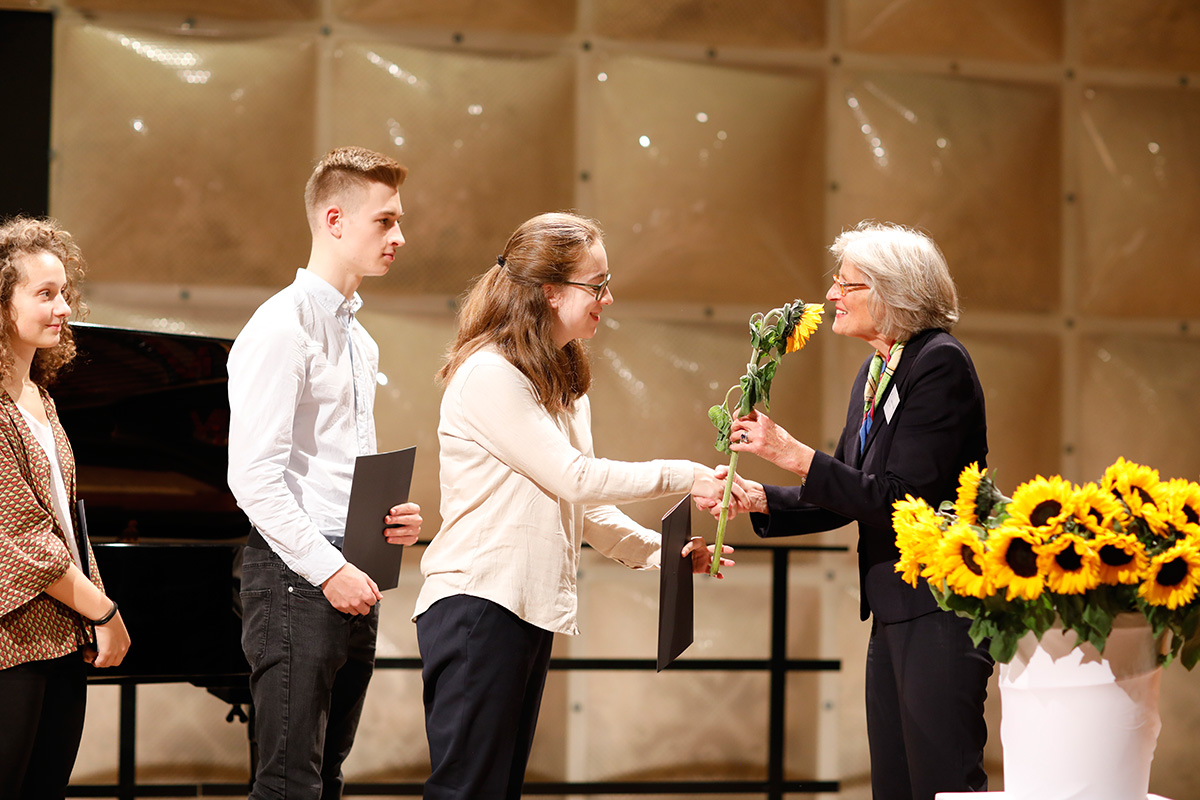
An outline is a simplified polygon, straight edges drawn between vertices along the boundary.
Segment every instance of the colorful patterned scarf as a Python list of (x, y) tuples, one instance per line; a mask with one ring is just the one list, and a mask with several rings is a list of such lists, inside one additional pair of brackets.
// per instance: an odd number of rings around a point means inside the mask
[(901, 358), (905, 342), (899, 341), (891, 346), (885, 369), (883, 357), (878, 352), (873, 356), (869, 369), (864, 394), (864, 412), (859, 434), (860, 446), (860, 456), (865, 450), (866, 440), (873, 423), (873, 417), (877, 398), (885, 394)]

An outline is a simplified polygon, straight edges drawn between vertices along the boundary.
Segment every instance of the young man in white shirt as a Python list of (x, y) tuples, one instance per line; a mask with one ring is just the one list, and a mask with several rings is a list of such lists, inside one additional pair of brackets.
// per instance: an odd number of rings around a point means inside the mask
[[(338, 798), (342, 788), (341, 766), (351, 748), (373, 666), (381, 593), (372, 578), (342, 556), (341, 546), (355, 457), (376, 452), (373, 406), (379, 347), (354, 317), (362, 303), (356, 291), (364, 277), (386, 275), (404, 241), (399, 224), (403, 213), (398, 191), (407, 170), (392, 159), (361, 147), (335, 148), (317, 164), (304, 192), (312, 239), (310, 259), (292, 284), (262, 304), (237, 337), (228, 360), (230, 408), (229, 485), (253, 525), (242, 563), (243, 645), (250, 667), (259, 761), (251, 798)], [(420, 533), (421, 517), (416, 503), (396, 504), (381, 522), (381, 533), (391, 544), (413, 544)]]

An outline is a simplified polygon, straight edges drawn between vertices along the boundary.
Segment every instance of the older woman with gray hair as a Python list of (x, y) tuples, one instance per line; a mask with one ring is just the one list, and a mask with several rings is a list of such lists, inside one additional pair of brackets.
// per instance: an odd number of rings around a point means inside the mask
[(969, 622), (939, 608), (927, 586), (909, 587), (894, 570), (899, 556), (891, 520), (892, 503), (912, 494), (935, 506), (955, 498), (959, 473), (974, 461), (984, 467), (987, 450), (984, 396), (968, 351), (948, 332), (958, 320), (958, 295), (941, 251), (927, 235), (898, 225), (867, 222), (841, 234), (830, 248), (839, 265), (826, 299), (835, 304), (834, 333), (861, 339), (874, 350), (861, 366), (851, 392), (846, 422), (834, 454), (823, 453), (797, 440), (763, 414), (754, 413), (733, 423), (733, 450), (755, 454), (797, 474), (799, 481), (793, 486), (766, 486), (738, 477), (748, 497), (736, 510), (751, 512), (755, 533), (766, 538), (826, 531), (857, 521), (861, 618), (873, 618), (866, 667), (866, 698), (873, 795), (876, 800), (932, 800), (937, 792), (986, 791), (987, 784), (982, 755), (987, 733), (983, 715), (986, 686), (993, 664), (985, 648), (974, 647), (967, 634)]

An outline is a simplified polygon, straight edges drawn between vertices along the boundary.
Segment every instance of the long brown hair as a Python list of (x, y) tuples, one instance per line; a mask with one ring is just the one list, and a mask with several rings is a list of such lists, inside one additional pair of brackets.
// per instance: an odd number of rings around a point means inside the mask
[[(18, 334), (11, 306), (14, 289), (28, 278), (17, 262), (22, 256), (45, 252), (56, 256), (64, 265), (66, 280), (62, 295), (72, 310), (72, 319), (84, 319), (87, 313), (87, 306), (82, 302), (79, 289), (86, 267), (79, 248), (71, 235), (54, 220), (18, 216), (0, 224), (0, 383), (11, 377), (15, 361), (11, 344)], [(44, 387), (52, 383), (58, 371), (75, 357), (76, 349), (70, 325), (63, 325), (58, 345), (51, 348), (37, 349), (31, 365), (30, 376), (33, 381)]]
[(573, 214), (560, 212), (543, 214), (526, 221), (513, 233), (496, 264), (474, 282), (459, 312), (459, 331), (436, 378), (444, 386), (467, 358), (485, 345), (493, 345), (532, 382), (540, 402), (552, 415), (570, 408), (591, 387), (590, 365), (584, 345), (576, 339), (561, 348), (556, 346), (552, 333), (556, 317), (543, 288), (545, 284), (564, 284), (589, 259), (591, 246), (602, 241), (602, 232), (595, 221)]

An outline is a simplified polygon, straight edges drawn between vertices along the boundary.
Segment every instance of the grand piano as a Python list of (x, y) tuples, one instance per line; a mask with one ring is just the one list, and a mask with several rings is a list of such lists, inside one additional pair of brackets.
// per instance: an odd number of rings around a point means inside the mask
[(133, 797), (133, 744), (138, 682), (190, 682), (231, 703), (228, 720), (248, 718), (248, 667), (240, 646), (239, 564), (250, 523), (236, 505), (226, 481), (229, 416), (226, 363), (231, 340), (144, 331), (77, 323), (72, 325), (79, 354), (50, 389), (77, 461), (78, 495), (86, 509), (86, 526), (108, 592), (118, 603), (134, 644), (120, 667), (91, 671), (89, 681), (121, 684), (121, 737), (118, 797)]

